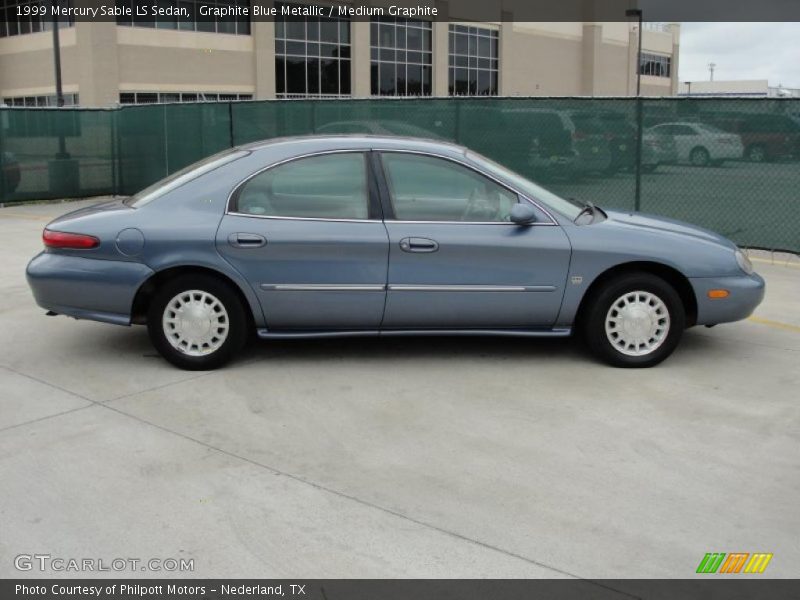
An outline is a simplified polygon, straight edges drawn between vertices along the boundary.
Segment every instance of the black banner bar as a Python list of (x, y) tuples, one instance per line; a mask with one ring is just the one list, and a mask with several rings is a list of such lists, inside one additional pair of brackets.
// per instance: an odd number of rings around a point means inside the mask
[[(19, 10), (46, 9), (48, 18), (58, 18), (76, 21), (112, 21), (117, 19), (150, 20), (172, 19), (195, 21), (212, 21), (219, 18), (270, 21), (277, 19), (328, 18), (349, 18), (353, 20), (369, 20), (375, 18), (407, 18), (446, 22), (457, 21), (504, 22), (597, 22), (630, 20), (625, 11), (640, 9), (644, 22), (685, 22), (690, 21), (725, 22), (800, 22), (800, 2), (793, 0), (351, 0), (290, 0), (286, 1), (262, 0), (107, 0), (42, 0), (38, 2), (20, 3)], [(46, 16), (42, 14), (10, 14), (7, 10), (0, 20)]]
[(280, 580), (228, 580), (208, 579), (186, 580), (134, 580), (112, 579), (82, 580), (5, 580), (0, 583), (0, 597), (4, 600), (88, 600), (270, 600), (280, 598), (303, 600), (509, 600), (527, 599), (568, 600), (578, 599), (607, 600), (647, 599), (651, 600), (795, 600), (800, 597), (800, 580), (779, 580), (761, 579), (756, 576), (736, 576), (724, 579), (711, 575), (707, 579), (677, 580), (578, 580), (574, 579), (554, 580), (318, 580), (314, 579)]

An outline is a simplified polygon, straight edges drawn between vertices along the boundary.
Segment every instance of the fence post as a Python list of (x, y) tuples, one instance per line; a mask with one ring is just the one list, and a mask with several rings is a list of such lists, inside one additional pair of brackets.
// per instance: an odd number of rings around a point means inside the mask
[(638, 212), (641, 208), (641, 169), (643, 137), (643, 101), (640, 95), (636, 97), (636, 142), (635, 165), (635, 187), (634, 210)]
[(461, 138), (460, 133), (461, 127), (461, 99), (457, 97), (451, 100), (455, 103), (455, 114), (454, 137), (454, 142), (457, 144), (461, 144)]
[(167, 108), (168, 104), (161, 104), (162, 112), (162, 127), (164, 138), (163, 148), (164, 154), (164, 175), (161, 177), (167, 177), (170, 173), (170, 165), (169, 167), (170, 159), (169, 154), (170, 150), (169, 143), (169, 128), (167, 116)]
[(228, 101), (229, 123), (229, 147), (233, 147), (235, 145), (234, 140), (234, 133), (233, 110), (232, 111), (233, 102), (232, 101)]
[[(4, 110), (0, 107), (0, 167), (2, 167), (4, 147), (4, 121), (7, 121), (10, 129), (11, 123), (11, 117), (13, 111)], [(4, 171), (0, 169), (0, 205), (2, 205), (8, 200), (6, 197), (6, 177)]]
[(110, 137), (109, 141), (110, 145), (112, 179), (112, 192), (114, 196), (119, 196), (118, 171), (119, 162), (117, 154), (117, 134), (116, 130), (117, 110), (110, 111)]

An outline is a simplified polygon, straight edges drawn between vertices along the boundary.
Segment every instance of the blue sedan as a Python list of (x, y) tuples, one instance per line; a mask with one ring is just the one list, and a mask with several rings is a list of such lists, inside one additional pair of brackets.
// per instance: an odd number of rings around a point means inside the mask
[(45, 249), (28, 264), (27, 277), (37, 303), (50, 313), (123, 325), (146, 324), (153, 343), (166, 360), (184, 369), (212, 369), (227, 362), (253, 333), (265, 339), (353, 336), (462, 334), (561, 337), (578, 331), (595, 354), (616, 367), (647, 367), (659, 363), (674, 350), (686, 326), (719, 324), (747, 318), (764, 297), (764, 282), (734, 243), (710, 231), (665, 218), (608, 210), (562, 198), (466, 148), (445, 143), (405, 138), (362, 136), (330, 136), (279, 139), (230, 149), (184, 169), (133, 196), (74, 211), (49, 223), (43, 233)]

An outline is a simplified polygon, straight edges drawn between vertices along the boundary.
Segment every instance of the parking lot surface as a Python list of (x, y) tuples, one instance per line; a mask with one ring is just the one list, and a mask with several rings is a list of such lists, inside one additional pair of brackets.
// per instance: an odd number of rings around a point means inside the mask
[[(619, 370), (597, 363), (573, 340), (431, 338), (260, 342), (224, 370), (200, 374), (176, 370), (155, 354), (143, 327), (127, 328), (48, 316), (35, 305), (24, 278), (25, 263), (41, 249), (40, 230), (48, 220), (78, 204), (11, 206), (0, 211), (0, 227), (7, 254), (0, 267), (0, 577), (42, 576), (39, 571), (16, 571), (13, 557), (28, 553), (75, 559), (156, 558), (194, 559), (194, 572), (122, 572), (127, 576), (262, 577), (691, 577), (706, 552), (769, 552), (775, 555), (762, 577), (795, 577), (800, 559), (800, 404), (800, 259), (755, 253), (755, 267), (767, 280), (766, 300), (749, 321), (688, 331), (674, 356), (650, 370)], [(77, 571), (47, 575), (88, 576)]]

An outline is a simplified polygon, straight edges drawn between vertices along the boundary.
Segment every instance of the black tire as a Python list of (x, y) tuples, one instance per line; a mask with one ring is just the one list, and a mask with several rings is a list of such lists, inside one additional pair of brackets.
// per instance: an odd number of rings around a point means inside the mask
[[(152, 343), (161, 355), (168, 361), (179, 368), (187, 370), (212, 370), (224, 365), (244, 346), (247, 338), (247, 327), (248, 321), (244, 307), (238, 295), (227, 283), (210, 275), (198, 274), (191, 274), (178, 277), (168, 282), (156, 291), (148, 309), (147, 322), (148, 330)], [(164, 329), (163, 318), (167, 305), (179, 295), (193, 290), (197, 290), (211, 295), (225, 308), (219, 319), (228, 324), (227, 335), (219, 347), (202, 355), (194, 356), (178, 349), (167, 338), (168, 334)]]
[[(635, 272), (619, 276), (607, 282), (586, 299), (584, 313), (581, 317), (581, 324), (587, 345), (596, 356), (613, 366), (631, 368), (651, 367), (666, 359), (673, 351), (679, 342), (685, 326), (685, 309), (679, 296), (671, 285), (659, 277), (643, 272)], [(610, 339), (606, 332), (606, 319), (613, 305), (624, 296), (639, 291), (649, 293), (661, 300), (669, 318), (669, 325), (662, 342), (649, 353), (635, 356), (624, 353)]]
[(759, 163), (766, 162), (768, 158), (767, 154), (766, 149), (763, 145), (757, 144), (749, 146), (746, 153), (747, 159), (751, 162), (755, 162)]
[(696, 147), (691, 150), (689, 157), (689, 160), (692, 165), (699, 167), (703, 167), (707, 166), (710, 162), (710, 155), (707, 149), (703, 147)]

